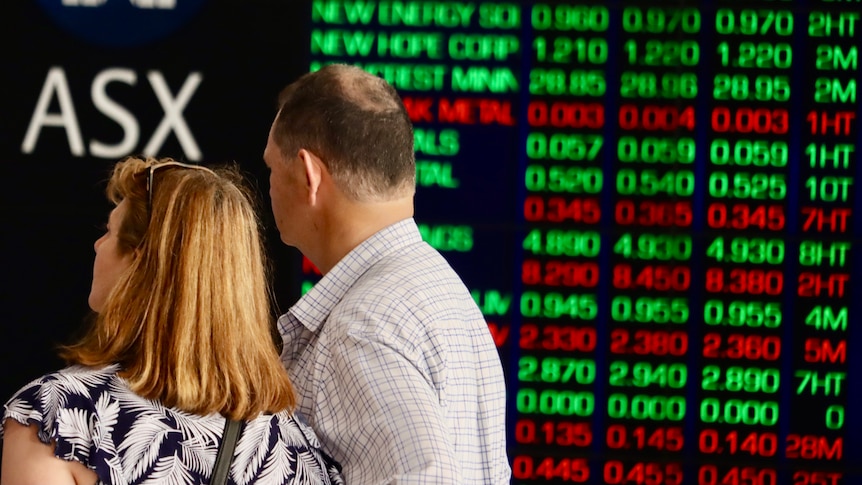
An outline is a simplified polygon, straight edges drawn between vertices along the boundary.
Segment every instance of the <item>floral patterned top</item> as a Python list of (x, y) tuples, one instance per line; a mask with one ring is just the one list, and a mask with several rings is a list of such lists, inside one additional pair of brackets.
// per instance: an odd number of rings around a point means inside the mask
[[(56, 442), (55, 455), (61, 459), (78, 461), (96, 472), (101, 484), (200, 484), (209, 482), (225, 422), (219, 414), (200, 416), (163, 406), (158, 402), (142, 398), (130, 390), (125, 380), (117, 375), (118, 365), (98, 369), (73, 366), (37, 379), (21, 389), (6, 403), (2, 423), (11, 418), (24, 425), (36, 424), (39, 439), (45, 443)], [(317, 437), (309, 426), (288, 411), (269, 415), (261, 415), (245, 424), (233, 458), (228, 482), (233, 485), (258, 484), (319, 484), (344, 485), (339, 465), (322, 451)]]

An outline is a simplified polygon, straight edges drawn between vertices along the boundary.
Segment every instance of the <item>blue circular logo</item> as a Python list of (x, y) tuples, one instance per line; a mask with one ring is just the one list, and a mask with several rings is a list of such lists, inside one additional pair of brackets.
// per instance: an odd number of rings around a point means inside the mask
[(138, 46), (162, 39), (174, 32), (184, 25), (199, 11), (205, 0), (38, 0), (39, 4), (59, 26), (85, 41), (105, 47), (125, 47)]

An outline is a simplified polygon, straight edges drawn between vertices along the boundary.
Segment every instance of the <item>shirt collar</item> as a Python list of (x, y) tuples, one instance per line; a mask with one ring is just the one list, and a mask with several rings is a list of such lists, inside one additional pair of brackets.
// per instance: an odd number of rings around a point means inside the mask
[(317, 333), (334, 308), (342, 299), (347, 292), (364, 273), (386, 255), (422, 241), (422, 237), (413, 218), (408, 218), (386, 227), (377, 232), (361, 243), (346, 255), (287, 311), (311, 332)]

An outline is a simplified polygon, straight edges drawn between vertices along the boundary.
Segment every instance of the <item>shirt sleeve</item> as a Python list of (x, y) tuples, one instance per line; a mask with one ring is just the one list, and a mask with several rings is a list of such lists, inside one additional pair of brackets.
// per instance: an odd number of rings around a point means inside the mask
[(320, 394), (316, 400), (321, 421), (332, 423), (333, 428), (325, 431), (335, 448), (341, 450), (345, 457), (342, 461), (346, 483), (388, 484), (460, 484), (460, 469), (454, 454), (454, 447), (445, 427), (445, 411), (429, 378), (398, 349), (389, 344), (352, 335), (342, 335), (341, 341), (334, 343), (329, 364), (322, 369)]
[(97, 452), (93, 438), (98, 420), (95, 415), (95, 406), (83, 386), (76, 386), (74, 381), (59, 374), (49, 374), (32, 382), (17, 392), (4, 406), (3, 423), (10, 419), (26, 426), (36, 425), (38, 439), (45, 444), (55, 446), (54, 453), (58, 458), (69, 461), (77, 461), (88, 466)]

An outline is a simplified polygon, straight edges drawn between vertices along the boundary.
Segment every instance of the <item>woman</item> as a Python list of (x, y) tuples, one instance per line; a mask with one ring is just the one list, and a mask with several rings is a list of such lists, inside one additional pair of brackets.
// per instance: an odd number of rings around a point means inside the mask
[(322, 452), (314, 432), (290, 413), (295, 404), (293, 389), (280, 362), (270, 332), (270, 302), (258, 220), (250, 196), (235, 168), (214, 170), (175, 162), (130, 157), (115, 165), (106, 193), (114, 205), (104, 235), (96, 241), (93, 280), (88, 302), (97, 315), (91, 330), (77, 343), (61, 350), (70, 367), (43, 377), (24, 387), (6, 403), (1, 432), (5, 434), (0, 484), (37, 483), (67, 484), (208, 483), (227, 417), (245, 423), (232, 460), (228, 483), (342, 483), (338, 465)]

